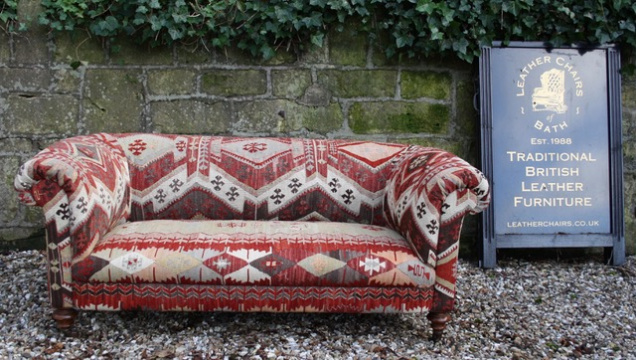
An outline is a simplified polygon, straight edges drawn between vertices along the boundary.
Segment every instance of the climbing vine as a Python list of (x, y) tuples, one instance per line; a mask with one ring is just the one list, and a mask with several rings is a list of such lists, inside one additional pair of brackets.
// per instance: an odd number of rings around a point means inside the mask
[[(491, 44), (495, 40), (509, 41), (518, 40), (546, 42), (554, 46), (574, 44), (593, 45), (616, 43), (627, 49), (636, 48), (636, 3), (631, 0), (357, 0), (222, 0), (211, 1), (190, 0), (41, 0), (43, 10), (38, 21), (54, 32), (84, 30), (93, 36), (109, 39), (125, 36), (154, 46), (167, 45), (178, 42), (218, 48), (236, 46), (266, 59), (273, 57), (278, 50), (301, 52), (311, 45), (322, 46), (328, 31), (341, 31), (346, 24), (354, 23), (357, 30), (381, 42), (381, 49), (389, 56), (412, 56), (453, 53), (463, 60), (471, 62), (479, 55), (481, 46)], [(0, 24), (5, 30), (14, 28), (16, 18), (16, 1), (3, 1)]]
[(17, 1), (8, 0), (4, 0), (0, 2), (0, 30), (7, 32), (14, 32), (17, 30), (16, 25), (19, 29), (19, 25), (17, 15)]

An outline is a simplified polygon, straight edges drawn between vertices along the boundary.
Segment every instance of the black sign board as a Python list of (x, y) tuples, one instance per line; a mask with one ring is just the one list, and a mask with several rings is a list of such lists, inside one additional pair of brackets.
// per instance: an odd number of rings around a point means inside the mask
[(482, 167), (492, 184), (492, 205), (483, 215), (482, 267), (495, 267), (497, 248), (580, 247), (606, 247), (613, 264), (621, 264), (625, 258), (623, 219), (620, 76), (620, 59), (618, 51), (611, 46), (592, 48), (545, 48), (539, 43), (511, 43), (504, 47), (499, 44), (483, 49), (480, 61), (482, 150)]

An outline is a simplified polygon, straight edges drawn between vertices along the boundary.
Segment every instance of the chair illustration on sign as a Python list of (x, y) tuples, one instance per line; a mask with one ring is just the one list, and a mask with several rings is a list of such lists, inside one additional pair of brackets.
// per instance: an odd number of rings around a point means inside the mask
[(540, 77), (541, 86), (534, 89), (532, 96), (532, 105), (533, 111), (553, 111), (557, 113), (562, 114), (567, 111), (567, 105), (565, 105), (565, 71), (554, 68), (543, 73)]

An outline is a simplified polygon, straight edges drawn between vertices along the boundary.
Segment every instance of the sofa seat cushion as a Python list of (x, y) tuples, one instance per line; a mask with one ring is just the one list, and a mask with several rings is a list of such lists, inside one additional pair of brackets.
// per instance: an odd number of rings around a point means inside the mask
[(434, 269), (420, 260), (403, 237), (394, 231), (383, 227), (348, 223), (223, 220), (153, 220), (122, 224), (115, 228), (97, 244), (90, 255), (73, 266), (73, 277), (76, 282), (91, 283), (201, 284), (216, 285), (390, 287), (429, 287), (435, 283)]

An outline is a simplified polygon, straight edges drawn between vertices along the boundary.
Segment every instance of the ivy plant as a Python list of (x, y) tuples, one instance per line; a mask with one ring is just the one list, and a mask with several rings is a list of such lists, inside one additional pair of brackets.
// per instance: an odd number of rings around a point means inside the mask
[(13, 0), (2, 0), (0, 3), (0, 30), (8, 33), (16, 31), (16, 25), (20, 27), (17, 16), (17, 1)]
[[(253, 0), (215, 0), (211, 1), (159, 0), (42, 0), (43, 11), (38, 21), (54, 31), (71, 31), (81, 29), (95, 36), (110, 39), (126, 36), (154, 46), (167, 45), (178, 42), (218, 48), (236, 46), (266, 59), (272, 57), (279, 49), (300, 52), (311, 45), (322, 46), (328, 31), (341, 31), (348, 23), (356, 24), (357, 30), (377, 39), (390, 39), (381, 46), (388, 56), (402, 55), (413, 56), (437, 54), (445, 55), (453, 54), (470, 63), (479, 55), (481, 46), (490, 45), (494, 40), (511, 41), (542, 41), (555, 46), (575, 44), (582, 45), (618, 44), (628, 51), (636, 47), (636, 3), (631, 0)], [(15, 12), (7, 11), (0, 23), (8, 24), (15, 20)], [(15, 1), (4, 1), (4, 7), (15, 9)]]

